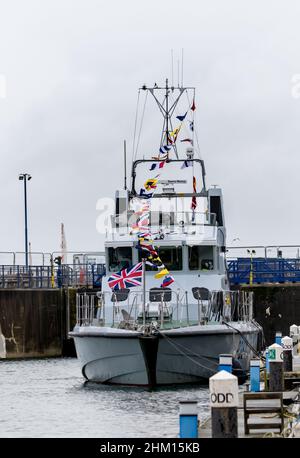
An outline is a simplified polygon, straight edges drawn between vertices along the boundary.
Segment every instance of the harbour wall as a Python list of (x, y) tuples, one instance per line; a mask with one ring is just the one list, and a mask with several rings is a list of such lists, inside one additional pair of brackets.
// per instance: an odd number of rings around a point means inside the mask
[[(0, 357), (13, 358), (25, 358), (71, 356), (76, 356), (73, 340), (68, 338), (68, 330), (74, 327), (76, 320), (76, 288), (67, 288), (65, 289), (0, 289)], [(300, 284), (266, 284), (262, 285), (245, 285), (238, 287), (244, 291), (254, 291), (254, 315), (257, 321), (262, 325), (267, 346), (274, 343), (276, 331), (281, 331), (283, 335), (289, 335), (289, 327), (293, 324), (300, 325)]]
[(275, 335), (277, 331), (281, 331), (283, 336), (289, 335), (289, 329), (292, 324), (300, 325), (300, 284), (280, 284), (248, 285), (239, 287), (242, 290), (249, 291), (253, 291), (254, 295), (254, 316), (257, 321), (263, 328), (267, 347), (275, 342)]
[(73, 339), (68, 339), (67, 332), (74, 326), (76, 318), (75, 311), (76, 289), (0, 289), (0, 356), (8, 358), (27, 358), (44, 357), (75, 356), (75, 352)]

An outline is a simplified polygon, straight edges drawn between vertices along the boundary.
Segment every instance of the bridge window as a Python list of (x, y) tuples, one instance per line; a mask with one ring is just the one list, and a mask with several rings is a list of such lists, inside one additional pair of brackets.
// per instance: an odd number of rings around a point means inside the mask
[[(182, 270), (182, 247), (180, 246), (172, 247), (166, 246), (162, 246), (160, 247), (155, 247), (158, 254), (166, 268), (171, 271), (178, 271)], [(157, 269), (151, 267), (151, 266), (146, 265), (146, 270), (155, 270)], [(139, 260), (141, 261), (142, 257), (142, 253), (140, 251), (139, 253)]]
[(116, 272), (125, 268), (132, 266), (132, 248), (130, 247), (121, 247), (115, 248), (109, 247), (108, 249), (109, 267), (109, 271), (114, 272)]
[(214, 252), (212, 246), (193, 246), (188, 248), (189, 260), (189, 270), (197, 270), (208, 271), (214, 269)]

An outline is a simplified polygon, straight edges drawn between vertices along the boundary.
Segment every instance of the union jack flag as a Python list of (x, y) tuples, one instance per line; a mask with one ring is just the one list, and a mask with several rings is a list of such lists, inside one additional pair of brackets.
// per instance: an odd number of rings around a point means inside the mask
[(115, 290), (133, 287), (141, 285), (142, 281), (142, 264), (141, 262), (129, 268), (125, 269), (113, 274), (108, 278), (108, 284), (111, 289)]

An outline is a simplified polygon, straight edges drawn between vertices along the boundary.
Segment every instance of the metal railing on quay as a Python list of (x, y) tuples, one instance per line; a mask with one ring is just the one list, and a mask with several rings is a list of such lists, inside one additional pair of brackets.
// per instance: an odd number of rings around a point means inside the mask
[(237, 259), (227, 259), (227, 265), (228, 277), (231, 284), (248, 284), (279, 283), (296, 283), (300, 282), (300, 258), (239, 258)]
[(51, 265), (45, 266), (41, 265), (33, 266), (15, 265), (0, 265), (0, 289), (6, 288), (12, 289), (17, 288), (26, 288), (39, 289), (43, 288), (82, 287), (100, 289), (102, 284), (102, 278), (105, 273), (105, 264), (79, 264), (73, 265), (64, 264), (62, 265)]

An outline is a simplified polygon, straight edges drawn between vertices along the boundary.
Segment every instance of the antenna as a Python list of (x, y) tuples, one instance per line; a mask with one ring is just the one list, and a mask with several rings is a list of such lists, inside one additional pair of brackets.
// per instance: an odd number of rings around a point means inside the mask
[(182, 47), (182, 54), (181, 69), (181, 87), (183, 87), (183, 60), (184, 50)]
[(173, 66), (174, 62), (173, 49), (171, 49), (171, 72), (172, 80), (171, 78), (172, 83), (172, 87), (174, 87), (174, 74), (173, 70), (174, 64)]
[(177, 74), (178, 78), (178, 89), (179, 87), (179, 67), (180, 63), (178, 59), (177, 61), (177, 70), (178, 76)]
[(166, 136), (167, 146), (169, 143), (169, 114), (168, 97), (169, 92), (168, 89), (168, 79), (166, 79), (166, 118), (165, 116), (166, 124)]
[(124, 190), (127, 190), (127, 177), (126, 162), (127, 162), (126, 159), (126, 140), (124, 140)]

